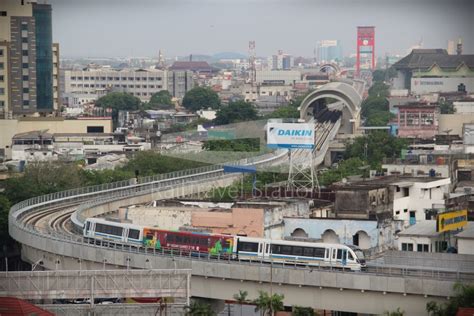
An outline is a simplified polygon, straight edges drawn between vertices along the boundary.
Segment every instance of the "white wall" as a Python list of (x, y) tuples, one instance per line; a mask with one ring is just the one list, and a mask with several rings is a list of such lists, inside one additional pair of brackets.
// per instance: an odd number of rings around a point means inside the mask
[(453, 92), (458, 90), (458, 85), (462, 83), (466, 86), (466, 91), (470, 92), (474, 91), (474, 78), (445, 78), (442, 77), (438, 78), (411, 78), (411, 90), (412, 94), (420, 95), (423, 94), (439, 92)]
[[(417, 222), (425, 220), (425, 209), (433, 208), (433, 204), (444, 204), (444, 194), (449, 192), (449, 186), (451, 182), (449, 178), (446, 178), (435, 181), (427, 182), (413, 182), (409, 188), (409, 192), (408, 196), (404, 197), (403, 189), (402, 187), (398, 193), (394, 187), (393, 217), (397, 220), (403, 220), (407, 225), (409, 222), (409, 217), (410, 211), (416, 211), (415, 217)], [(399, 214), (396, 214), (398, 210)], [(404, 211), (406, 208), (407, 212)]]
[(474, 239), (470, 239), (458, 238), (457, 243), (457, 247), (459, 255), (460, 254), (467, 254), (474, 255)]

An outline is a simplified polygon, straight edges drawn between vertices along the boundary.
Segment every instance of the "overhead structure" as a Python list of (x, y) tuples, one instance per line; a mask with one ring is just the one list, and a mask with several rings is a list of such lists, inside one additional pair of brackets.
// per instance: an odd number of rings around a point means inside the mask
[[(306, 121), (310, 121), (324, 112), (328, 110), (338, 110), (342, 112), (340, 133), (349, 134), (356, 134), (359, 126), (360, 114), (360, 105), (362, 101), (362, 98), (358, 91), (358, 85), (361, 81), (355, 81), (351, 84), (343, 82), (331, 82), (310, 93), (302, 102), (300, 108), (300, 118)], [(334, 100), (338, 101), (340, 102), (334, 102)]]

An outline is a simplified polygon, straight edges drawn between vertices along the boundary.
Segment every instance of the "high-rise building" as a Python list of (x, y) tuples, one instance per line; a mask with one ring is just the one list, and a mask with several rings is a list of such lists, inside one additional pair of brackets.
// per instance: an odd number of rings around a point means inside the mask
[(37, 112), (48, 113), (54, 111), (53, 76), (53, 53), (52, 32), (51, 5), (22, 0), (1, 0), (0, 5), (0, 46), (2, 51), (0, 65), (0, 107), (3, 103), (3, 113), (18, 115), (29, 114)]
[(294, 58), (293, 56), (288, 54), (284, 54), (282, 50), (279, 50), (277, 55), (273, 55), (268, 58), (268, 66), (269, 70), (288, 70), (292, 68), (294, 64)]
[(317, 42), (317, 61), (320, 63), (325, 63), (342, 61), (343, 57), (342, 46), (339, 40), (325, 40)]
[(53, 109), (56, 111), (60, 110), (60, 86), (59, 84), (60, 80), (59, 75), (60, 77), (60, 67), (59, 48), (59, 44), (57, 43), (53, 43), (52, 50), (53, 54), (52, 58), (53, 66)]

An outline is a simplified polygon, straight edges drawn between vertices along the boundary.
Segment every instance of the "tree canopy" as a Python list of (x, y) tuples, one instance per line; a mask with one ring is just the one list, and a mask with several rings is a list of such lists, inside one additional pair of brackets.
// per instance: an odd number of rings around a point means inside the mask
[(118, 119), (118, 112), (124, 110), (130, 111), (139, 110), (142, 104), (140, 99), (132, 95), (127, 93), (117, 92), (113, 92), (99, 98), (95, 103), (96, 106), (104, 108), (112, 108), (112, 117), (115, 123)]
[(164, 110), (169, 109), (173, 109), (174, 105), (172, 101), (172, 95), (166, 90), (162, 90), (152, 95), (149, 101), (146, 105), (147, 110), (148, 109), (160, 109)]
[(226, 106), (221, 107), (217, 112), (214, 121), (215, 125), (221, 125), (234, 123), (238, 122), (254, 120), (258, 119), (258, 113), (256, 109), (253, 104), (242, 100), (238, 100), (240, 101), (231, 102)]
[(220, 101), (219, 97), (216, 92), (211, 89), (207, 87), (195, 87), (187, 92), (183, 98), (182, 105), (187, 109), (194, 112), (203, 109), (211, 108), (212, 109), (218, 109), (220, 106)]
[(347, 143), (344, 156), (348, 158), (354, 158), (356, 157), (362, 160), (366, 160), (372, 168), (379, 169), (381, 166), (383, 158), (387, 157), (391, 158), (395, 158), (399, 156), (402, 149), (407, 148), (407, 140), (395, 137), (389, 134), (385, 131), (373, 131), (369, 134), (364, 136), (356, 137), (352, 143)]
[(430, 316), (455, 316), (457, 313), (459, 308), (474, 308), (474, 284), (470, 284), (456, 283), (454, 286), (455, 296), (451, 298), (448, 302), (443, 304), (432, 301), (427, 303), (426, 309)]

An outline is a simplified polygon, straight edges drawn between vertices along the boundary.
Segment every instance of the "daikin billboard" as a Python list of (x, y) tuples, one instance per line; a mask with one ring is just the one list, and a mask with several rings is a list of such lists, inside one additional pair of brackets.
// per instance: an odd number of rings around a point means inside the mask
[(308, 123), (269, 123), (267, 125), (267, 146), (270, 148), (309, 149), (314, 149), (314, 143), (315, 137), (314, 124)]

